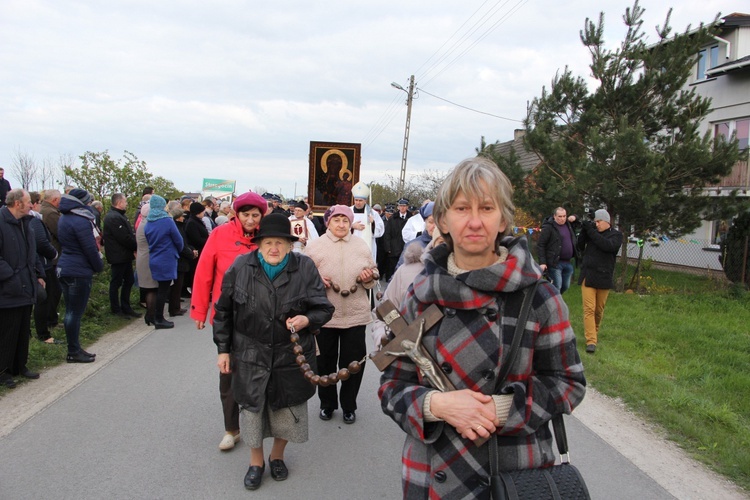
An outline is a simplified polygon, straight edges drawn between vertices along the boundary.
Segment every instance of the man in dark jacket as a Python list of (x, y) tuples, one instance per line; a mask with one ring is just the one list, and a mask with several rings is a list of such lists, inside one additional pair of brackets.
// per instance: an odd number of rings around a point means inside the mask
[(389, 281), (395, 271), (399, 259), (403, 250), (405, 244), (402, 235), (402, 231), (407, 221), (412, 216), (408, 211), (409, 200), (403, 198), (398, 201), (398, 210), (386, 223), (383, 238), (384, 240), (383, 245), (387, 256), (386, 275), (386, 281)]
[(114, 193), (111, 198), (111, 207), (104, 219), (104, 247), (106, 258), (111, 266), (111, 276), (109, 290), (110, 305), (112, 313), (125, 316), (137, 318), (141, 316), (133, 310), (130, 304), (131, 289), (134, 284), (134, 277), (132, 265), (137, 247), (134, 231), (126, 216), (127, 202), (126, 196), (121, 193)]
[(45, 293), (40, 293), (34, 308), (34, 322), (38, 340), (51, 345), (60, 344), (63, 342), (53, 338), (50, 333), (48, 320), (51, 316), (49, 300), (52, 283), (59, 289), (59, 284), (54, 274), (59, 253), (51, 242), (51, 234), (43, 222), (42, 217), (38, 210), (40, 210), (40, 194), (32, 191), (30, 195), (32, 206), (30, 222), (30, 227), (34, 231), (37, 250), (38, 255), (42, 263), (45, 273), (44, 279), (46, 284)]
[(566, 210), (559, 206), (555, 211), (553, 216), (546, 219), (542, 225), (540, 238), (537, 244), (539, 264), (543, 271), (547, 271), (553, 284), (562, 294), (569, 288), (574, 269), (571, 259), (578, 257), (576, 247), (577, 239), (571, 223), (568, 219)]
[(610, 214), (604, 209), (595, 211), (595, 222), (584, 221), (583, 228), (578, 241), (578, 245), (583, 254), (583, 262), (578, 282), (582, 288), (584, 327), (586, 342), (586, 352), (591, 354), (595, 352), (598, 339), (598, 333), (609, 291), (614, 287), (613, 277), (617, 254), (622, 244), (623, 238), (622, 234), (610, 226)]
[(7, 193), (12, 189), (8, 180), (4, 178), (4, 169), (0, 167), (0, 208), (4, 206), (5, 204)]
[[(61, 214), (59, 208), (62, 194), (59, 190), (53, 189), (44, 190), (44, 195), (41, 206), (40, 211), (43, 223), (49, 231), (50, 238), (50, 242), (57, 251), (59, 256), (61, 253), (61, 247), (58, 238), (58, 224)], [(47, 324), (49, 328), (53, 328), (59, 324), (59, 317), (58, 310), (62, 293), (57, 274), (57, 260), (55, 260), (53, 267), (46, 276), (46, 284), (47, 300), (45, 303), (47, 310)]]
[(37, 256), (34, 231), (30, 227), (30, 219), (31, 203), (29, 193), (21, 189), (9, 190), (6, 196), (6, 206), (0, 208), (0, 318), (0, 384), (13, 389), (16, 385), (13, 376), (20, 375), (26, 378), (35, 379), (39, 378), (39, 374), (30, 371), (27, 366), (32, 306), (36, 301), (37, 293), (37, 281), (44, 287), (44, 270)]

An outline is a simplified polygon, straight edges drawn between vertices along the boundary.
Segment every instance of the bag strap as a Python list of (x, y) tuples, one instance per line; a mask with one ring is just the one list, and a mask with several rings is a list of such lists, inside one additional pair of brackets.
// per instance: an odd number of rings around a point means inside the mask
[[(539, 284), (541, 280), (537, 280), (534, 284), (527, 287), (523, 291), (524, 296), (514, 332), (509, 354), (501, 370), (495, 387), (500, 387), (504, 383), (509, 373), (512, 366), (515, 362), (528, 318), (532, 302)], [(489, 440), (490, 448), (490, 463), (491, 475), (498, 475), (498, 449), (497, 438), (495, 435), (494, 438)]]
[[(523, 290), (524, 298), (518, 318), (509, 354), (505, 364), (502, 368), (496, 387), (500, 387), (505, 381), (513, 364), (515, 363), (533, 298), (536, 294), (536, 291), (541, 280), (537, 281)], [(558, 450), (562, 463), (570, 463), (570, 455), (568, 447), (566, 432), (562, 413), (552, 418), (553, 429)], [(490, 439), (490, 467), (492, 475), (498, 475), (498, 452), (497, 435), (494, 439)]]

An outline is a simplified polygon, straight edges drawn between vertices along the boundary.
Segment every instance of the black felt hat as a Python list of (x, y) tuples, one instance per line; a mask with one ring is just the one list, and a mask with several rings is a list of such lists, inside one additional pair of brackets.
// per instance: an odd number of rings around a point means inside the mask
[(291, 221), (285, 216), (278, 213), (273, 213), (266, 216), (261, 219), (260, 226), (258, 231), (254, 238), (256, 242), (267, 237), (277, 237), (289, 239), (291, 241), (297, 241), (298, 237), (291, 234)]

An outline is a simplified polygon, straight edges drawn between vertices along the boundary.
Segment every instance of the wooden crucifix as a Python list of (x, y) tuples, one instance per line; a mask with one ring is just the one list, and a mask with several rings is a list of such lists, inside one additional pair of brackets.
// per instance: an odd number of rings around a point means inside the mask
[(395, 334), (395, 338), (390, 341), (375, 354), (371, 358), (376, 367), (382, 371), (398, 357), (407, 356), (413, 360), (422, 374), (434, 388), (442, 392), (455, 390), (454, 386), (443, 372), (437, 367), (437, 363), (421, 344), (423, 334), (438, 323), (443, 317), (440, 308), (432, 304), (410, 324), (406, 322), (391, 301), (385, 301), (377, 307), (376, 312), (378, 316), (391, 330)]

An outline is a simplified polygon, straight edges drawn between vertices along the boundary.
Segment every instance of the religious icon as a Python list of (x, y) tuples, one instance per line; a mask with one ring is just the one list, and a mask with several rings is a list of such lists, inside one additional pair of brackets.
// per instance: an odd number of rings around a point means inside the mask
[(337, 204), (351, 205), (352, 201), (351, 192), (352, 187), (359, 179), (361, 144), (355, 143), (327, 143), (311, 141), (310, 146), (310, 172), (308, 190), (313, 210), (321, 212), (326, 210), (329, 206)]

